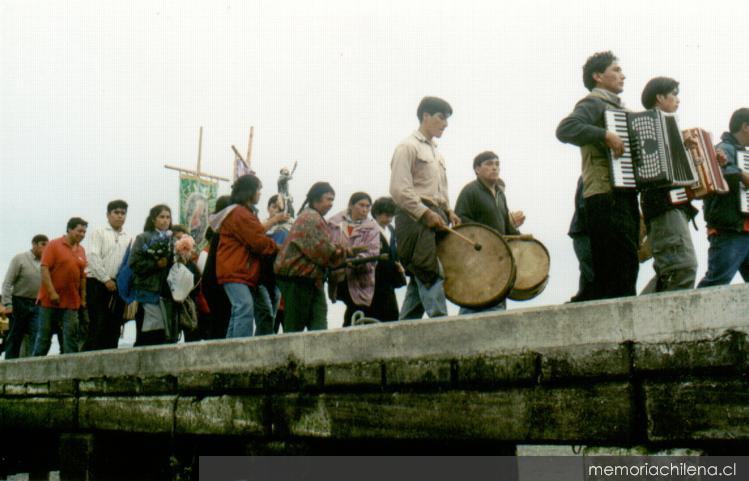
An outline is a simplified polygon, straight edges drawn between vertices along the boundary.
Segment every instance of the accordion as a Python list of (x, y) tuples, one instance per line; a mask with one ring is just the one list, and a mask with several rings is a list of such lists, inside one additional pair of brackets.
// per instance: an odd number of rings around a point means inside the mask
[[(739, 183), (740, 195), (740, 211), (744, 214), (749, 214), (749, 189), (741, 182)], [(743, 172), (749, 172), (749, 151), (743, 150), (739, 150), (737, 153), (737, 167)]]
[(722, 171), (718, 162), (710, 133), (702, 129), (696, 128), (693, 128), (682, 131), (683, 137), (692, 159), (698, 175), (698, 184), (687, 188), (687, 193), (690, 198), (703, 198), (715, 193), (722, 194), (729, 192), (729, 188), (723, 176)]
[(682, 187), (692, 186), (698, 179), (691, 157), (685, 148), (675, 116), (654, 109), (636, 113), (619, 110), (606, 110), (605, 115), (606, 129), (616, 134), (623, 140), (625, 147), (624, 155), (617, 159), (608, 148), (612, 183), (615, 188), (633, 189), (637, 188)]

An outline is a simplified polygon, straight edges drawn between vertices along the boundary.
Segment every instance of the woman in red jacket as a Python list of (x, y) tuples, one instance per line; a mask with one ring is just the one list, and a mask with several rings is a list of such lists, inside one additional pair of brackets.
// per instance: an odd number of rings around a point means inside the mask
[(255, 205), (259, 202), (262, 185), (259, 179), (253, 175), (246, 175), (238, 178), (232, 186), (231, 204), (210, 218), (210, 225), (220, 236), (216, 260), (216, 274), (218, 283), (222, 285), (232, 306), (226, 338), (253, 336), (253, 319), (256, 324), (255, 335), (269, 334), (273, 332), (273, 320), (270, 314), (270, 306), (265, 306), (257, 292), (260, 276), (260, 256), (271, 256), (277, 252), (277, 247), (274, 241), (265, 235), (265, 230), (255, 213)]

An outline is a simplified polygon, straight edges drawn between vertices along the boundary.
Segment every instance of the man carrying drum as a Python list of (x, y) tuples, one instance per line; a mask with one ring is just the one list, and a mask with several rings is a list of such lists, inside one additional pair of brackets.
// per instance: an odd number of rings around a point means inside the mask
[(436, 231), (444, 231), (449, 224), (460, 225), (460, 218), (450, 209), (445, 162), (432, 139), (441, 137), (447, 125), (447, 119), (452, 113), (452, 108), (445, 100), (435, 97), (424, 97), (416, 110), (420, 124), (419, 128), (400, 143), (396, 148), (391, 161), (390, 193), (399, 208), (395, 220), (398, 255), (411, 278), (399, 319), (420, 319), (425, 311), (430, 318), (448, 315), (443, 284), (443, 277), (436, 252)]
[[(488, 226), (503, 235), (518, 235), (521, 233), (516, 229), (524, 222), (525, 217), (522, 211), (508, 212), (506, 198), (504, 193), (505, 183), (499, 176), (500, 164), (499, 158), (494, 152), (486, 151), (477, 155), (473, 161), (473, 168), (477, 178), (465, 186), (459, 195), (456, 206), (455, 211), (463, 223), (477, 223)], [(497, 310), (505, 310), (506, 306), (505, 299), (495, 305), (476, 310), (465, 307), (460, 307), (460, 314)]]

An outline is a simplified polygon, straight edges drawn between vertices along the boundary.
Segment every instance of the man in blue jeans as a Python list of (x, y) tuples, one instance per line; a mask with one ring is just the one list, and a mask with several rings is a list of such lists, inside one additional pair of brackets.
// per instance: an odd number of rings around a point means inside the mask
[(708, 255), (708, 269), (704, 278), (699, 282), (698, 287), (704, 287), (729, 284), (737, 272), (740, 272), (745, 282), (749, 281), (749, 215), (740, 211), (740, 196), (743, 195), (741, 186), (749, 187), (749, 173), (739, 169), (737, 161), (737, 151), (745, 149), (749, 144), (749, 108), (741, 108), (734, 112), (729, 123), (729, 132), (725, 132), (721, 137), (721, 143), (716, 147), (725, 153), (727, 163), (721, 167), (730, 192), (723, 195), (715, 195), (704, 200), (704, 215), (707, 223), (708, 237), (710, 244)]
[(20, 253), (13, 258), (7, 272), (2, 288), (2, 304), (0, 304), (0, 313), (10, 315), (10, 329), (6, 338), (5, 359), (11, 359), (22, 357), (21, 349), (24, 338), (28, 334), (29, 355), (35, 339), (38, 310), (36, 299), (41, 283), (40, 261), (44, 250), (48, 242), (47, 236), (40, 234), (33, 237), (31, 250)]
[(448, 124), (448, 119), (453, 112), (448, 102), (438, 97), (424, 97), (417, 108), (417, 117), (420, 123), (419, 128), (400, 143), (396, 148), (391, 161), (390, 193), (399, 208), (395, 218), (395, 229), (398, 242), (398, 255), (411, 278), (407, 288), (406, 296), (398, 318), (403, 319), (421, 319), (425, 311), (430, 318), (448, 315), (443, 285), (443, 277), (436, 253), (437, 234), (446, 230), (449, 224), (460, 225), (460, 218), (451, 210), (448, 195), (445, 161), (434, 140), (441, 137)]

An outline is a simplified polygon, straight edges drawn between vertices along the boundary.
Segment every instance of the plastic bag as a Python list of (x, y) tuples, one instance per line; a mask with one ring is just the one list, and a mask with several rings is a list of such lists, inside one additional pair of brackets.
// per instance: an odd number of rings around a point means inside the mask
[(172, 294), (172, 298), (177, 302), (181, 302), (185, 300), (195, 286), (193, 273), (183, 264), (179, 263), (175, 263), (170, 269), (167, 278), (167, 282), (170, 288)]

